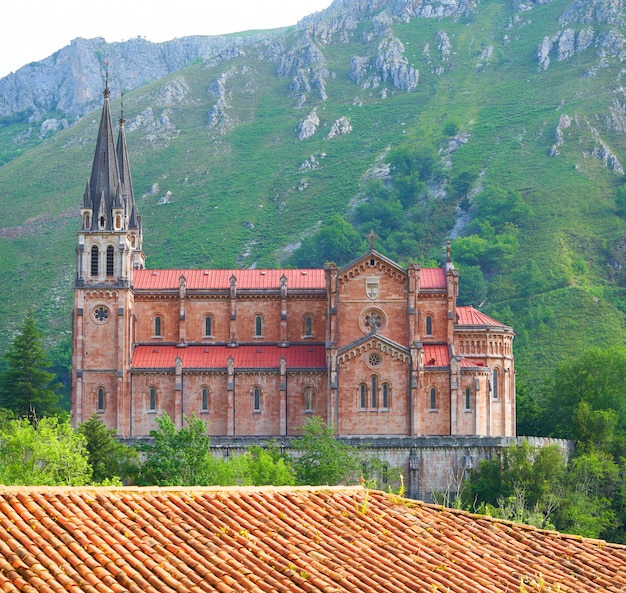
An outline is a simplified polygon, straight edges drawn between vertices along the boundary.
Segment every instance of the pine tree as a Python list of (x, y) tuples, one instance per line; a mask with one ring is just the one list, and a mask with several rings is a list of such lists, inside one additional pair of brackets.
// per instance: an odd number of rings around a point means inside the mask
[(33, 313), (28, 313), (25, 318), (22, 327), (14, 339), (9, 350), (5, 355), (7, 367), (0, 379), (0, 407), (13, 411), (18, 417), (28, 417), (32, 420), (47, 415), (55, 411), (59, 398), (56, 392), (60, 384), (54, 381), (55, 375), (46, 370), (50, 365), (43, 348), (41, 332), (38, 328)]

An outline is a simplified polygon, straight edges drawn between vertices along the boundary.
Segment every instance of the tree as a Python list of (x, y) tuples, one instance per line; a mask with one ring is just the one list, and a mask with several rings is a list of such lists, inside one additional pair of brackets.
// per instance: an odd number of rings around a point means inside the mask
[(300, 267), (312, 267), (321, 266), (327, 262), (333, 262), (339, 265), (347, 263), (358, 256), (361, 251), (362, 240), (351, 225), (340, 216), (336, 214), (314, 235), (303, 240), (300, 247), (294, 251), (291, 260), (294, 265)]
[(247, 475), (248, 480), (251, 485), (291, 485), (295, 484), (295, 471), (289, 458), (281, 452), (276, 442), (272, 441), (265, 448), (258, 445), (252, 445), (246, 455), (248, 464)]
[(154, 445), (143, 445), (139, 448), (144, 452), (146, 459), (142, 466), (138, 482), (142, 485), (176, 486), (205, 485), (211, 483), (210, 479), (211, 467), (210, 438), (207, 433), (207, 425), (194, 415), (192, 418), (184, 417), (186, 425), (177, 430), (169, 415), (165, 413), (156, 419), (158, 430), (153, 430), (150, 434), (154, 441)]
[(492, 514), (513, 520), (530, 521), (541, 528), (551, 524), (553, 512), (559, 500), (566, 467), (565, 459), (556, 446), (546, 447), (538, 449), (532, 447), (525, 440), (521, 445), (509, 447), (503, 451), (501, 458), (497, 457), (481, 461), (478, 469), (471, 473), (467, 486), (463, 492), (464, 505), (487, 509)]
[(625, 185), (620, 186), (616, 192), (615, 202), (616, 204), (616, 210), (617, 214), (621, 217), (626, 217), (626, 183)]
[(20, 417), (25, 417), (29, 416), (42, 417), (55, 411), (59, 398), (56, 391), (60, 384), (54, 381), (55, 375), (45, 370), (50, 366), (41, 342), (42, 338), (33, 314), (29, 313), (25, 318), (22, 326), (5, 355), (7, 367), (0, 380), (0, 406), (10, 410)]
[(457, 305), (472, 305), (480, 308), (487, 295), (487, 285), (485, 281), (483, 273), (480, 267), (476, 265), (459, 265), (459, 295)]
[(551, 436), (572, 439), (590, 445), (595, 445), (611, 451), (616, 457), (624, 454), (624, 443), (626, 439), (626, 400), (623, 395), (626, 391), (626, 347), (616, 346), (606, 349), (596, 348), (585, 351), (579, 357), (563, 361), (549, 379), (544, 390), (545, 395), (544, 408), (550, 412), (545, 415), (547, 433)]
[(104, 483), (122, 480), (132, 480), (138, 473), (138, 455), (136, 450), (121, 443), (115, 439), (115, 431), (107, 428), (103, 421), (95, 413), (89, 420), (78, 426), (77, 432), (85, 437), (89, 461), (93, 471), (92, 479), (96, 483)]
[(8, 485), (63, 485), (80, 486), (90, 483), (92, 473), (84, 436), (74, 431), (67, 422), (61, 422), (54, 417), (40, 419), (36, 427), (25, 418), (5, 420), (0, 428), (0, 483)]
[(320, 417), (314, 417), (305, 423), (302, 428), (303, 436), (295, 441), (292, 446), (303, 453), (294, 462), (298, 483), (310, 485), (336, 485), (342, 483), (354, 483), (358, 480), (361, 464), (358, 452), (355, 448), (341, 442), (334, 437), (332, 426), (328, 425)]

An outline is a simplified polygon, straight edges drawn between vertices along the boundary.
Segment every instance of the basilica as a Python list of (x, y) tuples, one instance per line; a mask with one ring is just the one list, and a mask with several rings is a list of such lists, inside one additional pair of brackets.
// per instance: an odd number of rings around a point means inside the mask
[(148, 269), (145, 263), (142, 222), (135, 204), (123, 119), (114, 138), (107, 85), (91, 173), (82, 199), (73, 316), (72, 421), (75, 426), (95, 414), (123, 438), (142, 438), (156, 428), (156, 418), (166, 412), (180, 428), (193, 414), (207, 422), (210, 435), (222, 437), (297, 436), (307, 419), (319, 415), (341, 437), (416, 437), (439, 436), (515, 437), (515, 380), (512, 329), (472, 307), (457, 306), (458, 276), (448, 250), (445, 264), (439, 268), (403, 267), (376, 251), (372, 234), (369, 251), (343, 268), (328, 262), (323, 269)]

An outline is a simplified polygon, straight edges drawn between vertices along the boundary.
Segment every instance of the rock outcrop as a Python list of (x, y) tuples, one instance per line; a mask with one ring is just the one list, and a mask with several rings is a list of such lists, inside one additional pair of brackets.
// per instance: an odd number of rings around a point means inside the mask
[(193, 36), (160, 43), (154, 43), (139, 37), (122, 42), (108, 43), (102, 38), (85, 39), (77, 37), (68, 45), (42, 61), (29, 64), (0, 79), (0, 117), (20, 113), (32, 121), (40, 121), (49, 113), (60, 112), (69, 118), (77, 118), (101, 105), (105, 69), (104, 62), (108, 62), (111, 74), (109, 82), (112, 97), (118, 97), (122, 89), (129, 91), (160, 79), (200, 60), (215, 63), (241, 55), (241, 47), (253, 47), (263, 51), (268, 50), (270, 43), (279, 43), (282, 36), (280, 30), (243, 36)]
[(320, 123), (320, 121), (318, 117), (315, 109), (310, 112), (304, 120), (298, 125), (297, 134), (299, 140), (305, 140), (309, 138), (315, 134)]

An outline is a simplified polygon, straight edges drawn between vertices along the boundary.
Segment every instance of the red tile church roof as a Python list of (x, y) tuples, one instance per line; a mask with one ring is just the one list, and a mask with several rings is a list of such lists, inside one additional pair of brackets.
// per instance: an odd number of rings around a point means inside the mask
[(424, 350), (424, 365), (428, 367), (429, 366), (444, 367), (449, 365), (450, 361), (448, 346), (438, 344), (434, 345), (428, 344), (424, 344), (423, 348)]
[(458, 325), (466, 325), (479, 326), (481, 325), (505, 327), (503, 323), (499, 322), (471, 306), (457, 306)]
[(422, 268), (420, 271), (420, 288), (425, 289), (445, 289), (447, 286), (445, 271), (443, 268)]
[(111, 489), (31, 488), (19, 487), (0, 490), (0, 590), (7, 593), (89, 592), (93, 593), (260, 592), (395, 593), (443, 591), (470, 593), (533, 591), (617, 592), (626, 590), (626, 546), (566, 535), (400, 498), (391, 494), (358, 488), (144, 489)]
[(286, 275), (288, 289), (326, 289), (325, 273), (323, 269), (271, 269), (267, 270), (253, 269), (223, 270), (216, 269), (204, 270), (167, 270), (135, 270), (133, 277), (134, 287), (139, 290), (157, 290), (178, 289), (180, 276), (185, 276), (187, 288), (204, 290), (226, 289), (230, 288), (230, 278), (234, 275), (237, 279), (237, 289), (279, 289), (281, 276)]
[(323, 345), (300, 345), (283, 348), (269, 345), (229, 347), (221, 345), (191, 346), (180, 348), (174, 346), (156, 345), (144, 346), (135, 347), (133, 354), (132, 365), (133, 370), (142, 369), (151, 369), (174, 368), (176, 358), (181, 357), (183, 369), (204, 368), (227, 368), (228, 358), (233, 356), (235, 368), (279, 368), (281, 357), (285, 357), (287, 368), (326, 368), (325, 349)]
[[(163, 270), (134, 270), (133, 283), (136, 290), (178, 290), (180, 275), (185, 276), (187, 288), (193, 290), (205, 290), (228, 289), (230, 285), (230, 278), (234, 275), (237, 279), (237, 289), (280, 289), (280, 277), (286, 276), (288, 289), (297, 290), (326, 290), (325, 273), (323, 269), (240, 269), (222, 270), (218, 269), (200, 270), (188, 270), (167, 269)], [(423, 268), (420, 272), (420, 287), (424, 289), (446, 289), (445, 269), (441, 268)]]

